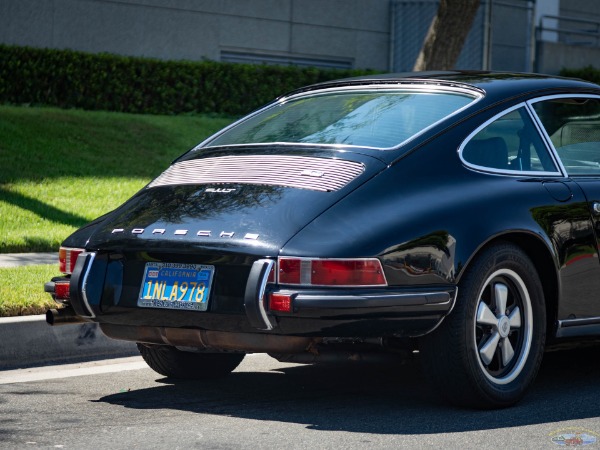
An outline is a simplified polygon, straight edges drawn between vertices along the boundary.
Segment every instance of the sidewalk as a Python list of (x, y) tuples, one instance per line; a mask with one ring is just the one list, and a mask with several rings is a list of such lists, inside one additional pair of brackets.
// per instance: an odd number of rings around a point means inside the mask
[(28, 265), (58, 264), (58, 252), (53, 252), (51, 253), (14, 253), (0, 254), (0, 268), (13, 267)]
[[(44, 315), (0, 318), (0, 370), (4, 370), (97, 359), (123, 357), (139, 355), (136, 345), (131, 342), (113, 340), (104, 336), (96, 323), (87, 323), (52, 327), (46, 324)], [(26, 265), (58, 264), (57, 252), (46, 253), (0, 254), (0, 268), (15, 267)]]

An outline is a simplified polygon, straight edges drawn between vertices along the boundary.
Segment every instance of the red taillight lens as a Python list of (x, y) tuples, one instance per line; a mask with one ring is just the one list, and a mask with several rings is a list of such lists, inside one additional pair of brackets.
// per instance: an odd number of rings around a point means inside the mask
[(364, 260), (318, 260), (312, 261), (312, 284), (327, 286), (331, 285), (340, 286), (378, 286), (387, 284), (382, 270), (380, 261), (376, 259), (368, 259)]
[(292, 308), (292, 298), (291, 294), (271, 293), (269, 297), (269, 309), (272, 311), (291, 312)]
[(300, 284), (301, 266), (301, 259), (283, 258), (279, 258), (279, 283), (284, 284)]
[(59, 269), (62, 273), (67, 274), (72, 274), (77, 260), (78, 255), (84, 251), (84, 249), (60, 247), (59, 252)]
[(54, 287), (55, 300), (70, 300), (70, 281), (66, 280), (64, 281), (56, 281)]
[(278, 259), (279, 271), (279, 284), (326, 286), (388, 286), (380, 261), (375, 258), (329, 259), (292, 258), (282, 257)]

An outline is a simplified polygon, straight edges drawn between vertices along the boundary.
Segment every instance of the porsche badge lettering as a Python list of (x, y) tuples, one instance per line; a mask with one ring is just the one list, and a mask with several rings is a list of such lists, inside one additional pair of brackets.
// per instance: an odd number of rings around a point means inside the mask
[[(213, 234), (211, 230), (199, 230), (196, 232), (196, 236), (203, 237), (213, 237)], [(236, 233), (232, 231), (221, 231), (218, 235), (219, 238), (232, 238)], [(257, 240), (260, 234), (252, 233), (247, 233), (243, 236), (245, 240)], [(130, 230), (130, 234), (140, 235), (144, 234), (147, 230), (143, 228), (134, 228)], [(166, 229), (160, 228), (156, 228), (151, 231), (152, 235), (158, 234), (163, 235), (167, 234)], [(171, 234), (180, 236), (188, 234), (189, 230), (181, 229), (177, 229)], [(112, 230), (111, 234), (116, 234), (125, 233), (126, 230), (122, 228), (117, 228)]]
[(234, 188), (206, 188), (205, 191), (207, 193), (230, 193), (236, 191), (236, 189)]

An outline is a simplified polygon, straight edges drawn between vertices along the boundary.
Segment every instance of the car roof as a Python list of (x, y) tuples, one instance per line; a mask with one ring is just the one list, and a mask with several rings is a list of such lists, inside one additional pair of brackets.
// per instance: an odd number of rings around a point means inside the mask
[(572, 92), (587, 92), (600, 93), (600, 86), (583, 80), (543, 74), (484, 71), (460, 71), (440, 71), (376, 74), (330, 81), (308, 86), (290, 93), (292, 94), (319, 89), (336, 88), (365, 85), (415, 85), (464, 88), (479, 91), (487, 96), (504, 98), (549, 90)]

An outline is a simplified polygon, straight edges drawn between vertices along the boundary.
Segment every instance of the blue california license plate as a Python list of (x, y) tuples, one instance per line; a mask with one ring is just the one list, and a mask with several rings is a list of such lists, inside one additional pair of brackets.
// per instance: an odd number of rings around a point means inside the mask
[(195, 264), (159, 263), (146, 263), (143, 280), (137, 304), (142, 307), (206, 311), (208, 307), (208, 301), (215, 266)]

